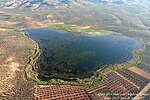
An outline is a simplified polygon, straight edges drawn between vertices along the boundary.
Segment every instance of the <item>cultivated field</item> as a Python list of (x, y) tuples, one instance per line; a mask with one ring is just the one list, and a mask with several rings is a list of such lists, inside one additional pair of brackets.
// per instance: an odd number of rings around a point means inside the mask
[(86, 88), (81, 87), (81, 86), (61, 85), (47, 85), (43, 86), (37, 86), (36, 85), (34, 94), (35, 100), (90, 100), (90, 98), (87, 93), (85, 89)]
[(130, 100), (131, 98), (133, 99), (136, 95), (142, 91), (142, 89), (150, 83), (150, 79), (145, 77), (148, 77), (146, 76), (150, 77), (150, 74), (146, 72), (145, 73), (142, 69), (142, 72), (143, 73), (136, 73), (130, 70), (135, 69), (136, 69), (141, 71), (141, 69), (139, 69), (134, 67), (132, 68), (131, 66), (131, 68), (123, 70), (123, 71), (116, 72), (115, 70), (115, 72), (111, 72), (106, 76), (102, 82), (94, 86), (94, 88), (87, 90), (92, 96), (93, 98), (94, 96), (94, 100), (100, 100), (104, 99), (105, 100), (106, 98), (110, 99), (114, 99), (117, 98), (123, 100)]
[[(150, 74), (140, 69), (135, 67), (133, 67), (117, 72), (115, 71), (111, 72), (104, 78), (102, 82), (100, 82), (91, 88), (90, 89), (86, 89), (81, 86), (75, 85), (77, 86), (71, 85), (47, 85), (35, 86), (35, 89), (34, 96), (36, 100), (47, 100), (61, 99), (65, 100), (69, 99), (86, 100), (92, 99), (93, 100), (117, 100), (115, 99), (124, 100), (130, 100), (135, 98), (135, 100), (144, 98), (148, 98), (150, 94), (149, 95), (150, 83), (150, 79), (147, 77), (150, 77)], [(142, 71), (142, 73), (136, 73), (133, 71), (132, 71), (133, 69)]]

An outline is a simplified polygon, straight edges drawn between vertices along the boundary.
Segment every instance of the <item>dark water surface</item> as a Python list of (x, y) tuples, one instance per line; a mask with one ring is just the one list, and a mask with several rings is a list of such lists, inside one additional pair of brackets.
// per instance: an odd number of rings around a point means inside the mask
[(78, 77), (83, 78), (91, 76), (93, 72), (97, 69), (101, 67), (101, 65), (108, 64), (121, 63), (125, 61), (129, 60), (132, 58), (131, 51), (142, 47), (142, 44), (136, 39), (113, 33), (99, 33), (102, 35), (86, 35), (71, 33), (64, 31), (48, 28), (41, 28), (39, 29), (34, 29), (24, 30), (24, 32), (28, 33), (28, 36), (37, 41), (40, 45), (40, 49), (43, 51), (40, 57), (38, 62), (39, 68), (38, 70), (40, 74), (39, 75), (40, 78), (43, 78), (43, 76), (48, 77), (66, 78), (71, 77)]

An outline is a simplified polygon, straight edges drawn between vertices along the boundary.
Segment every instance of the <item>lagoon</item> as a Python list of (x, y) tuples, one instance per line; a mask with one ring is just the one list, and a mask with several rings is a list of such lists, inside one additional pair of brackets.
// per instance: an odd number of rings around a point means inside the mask
[(130, 37), (124, 36), (120, 34), (114, 32), (100, 33), (96, 32), (92, 34), (93, 33), (81, 33), (83, 34), (77, 33), (67, 32), (67, 31), (49, 28), (41, 28), (37, 29), (32, 29), (22, 30), (22, 32), (26, 32), (28, 36), (38, 42), (41, 50), (42, 50), (42, 53), (38, 61), (38, 65), (39, 67), (38, 71), (39, 75), (38, 77), (41, 79), (58, 78), (64, 79), (65, 78), (73, 78), (71, 77), (86, 78), (92, 76), (94, 71), (102, 67), (103, 65), (110, 64), (122, 63), (131, 59), (132, 59), (132, 50), (142, 48), (142, 46), (141, 42), (137, 39)]

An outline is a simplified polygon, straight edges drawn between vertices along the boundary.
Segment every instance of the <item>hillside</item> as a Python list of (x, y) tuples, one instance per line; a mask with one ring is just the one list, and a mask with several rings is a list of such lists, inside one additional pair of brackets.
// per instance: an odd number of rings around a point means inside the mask
[(45, 9), (53, 7), (61, 7), (59, 6), (68, 7), (80, 5), (84, 6), (88, 5), (97, 4), (120, 4), (118, 5), (122, 4), (126, 5), (139, 4), (143, 4), (145, 2), (149, 2), (146, 0), (0, 0), (1, 1), (0, 6), (2, 8), (11, 9), (20, 8), (33, 9), (31, 10), (35, 9), (33, 10), (38, 9)]

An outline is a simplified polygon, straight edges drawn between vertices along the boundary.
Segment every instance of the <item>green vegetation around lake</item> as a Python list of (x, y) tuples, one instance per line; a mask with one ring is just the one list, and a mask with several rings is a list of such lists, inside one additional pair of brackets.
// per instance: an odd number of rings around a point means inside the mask
[(56, 28), (54, 27), (59, 28), (72, 32), (79, 32), (83, 33), (88, 32), (98, 32), (105, 33), (109, 31), (110, 30), (102, 29), (92, 29), (91, 26), (87, 26), (83, 27), (84, 26), (69, 25), (64, 23), (52, 23), (45, 25), (48, 26), (52, 27)]

